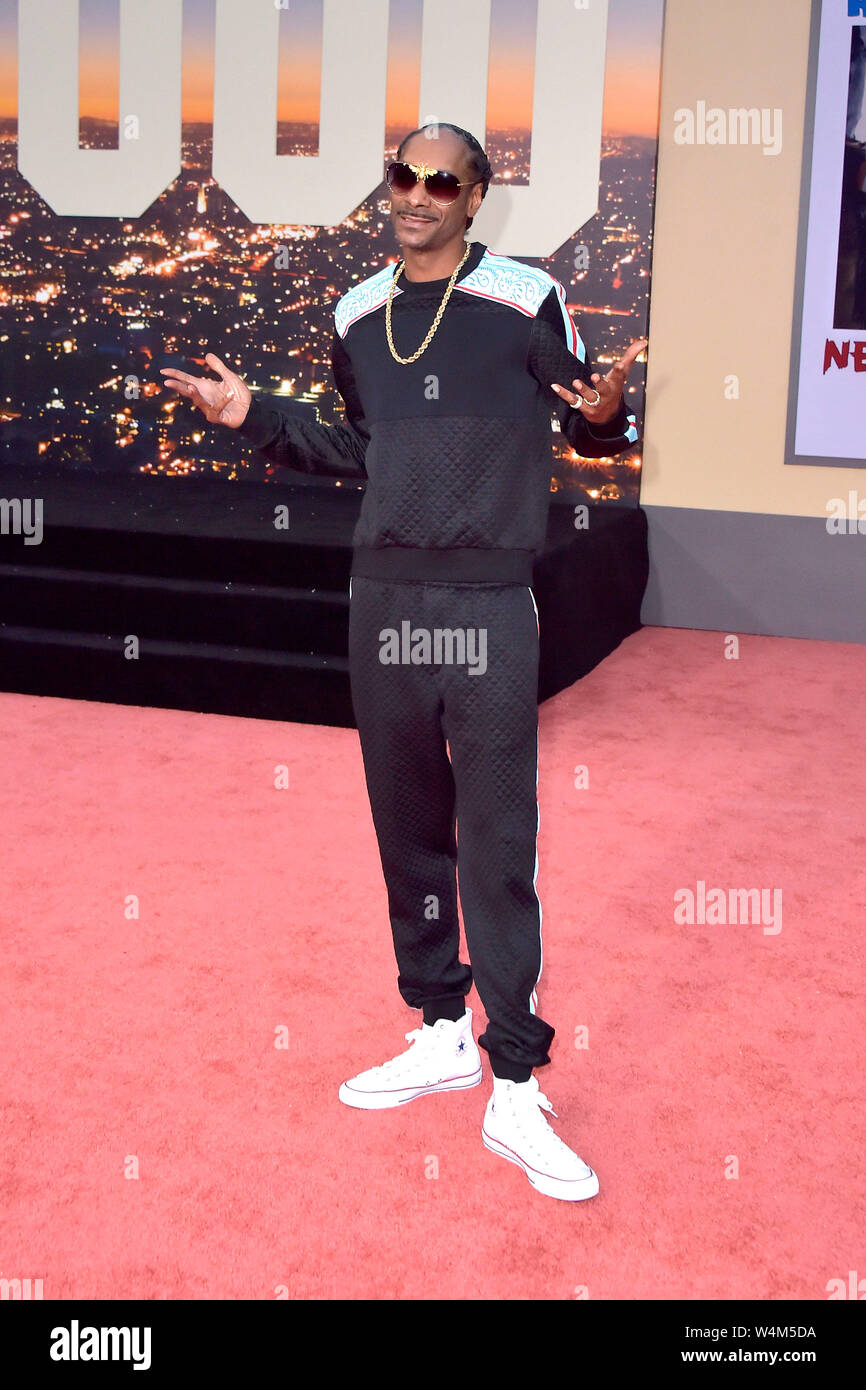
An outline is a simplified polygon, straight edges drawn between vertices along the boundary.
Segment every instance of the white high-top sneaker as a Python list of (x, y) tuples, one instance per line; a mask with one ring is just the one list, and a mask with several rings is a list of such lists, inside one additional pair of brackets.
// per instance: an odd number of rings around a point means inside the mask
[(599, 1188), (597, 1175), (551, 1128), (540, 1109), (556, 1114), (549, 1100), (540, 1090), (537, 1078), (533, 1074), (527, 1082), (519, 1083), (494, 1077), (494, 1091), (488, 1103), (482, 1127), (483, 1142), (487, 1148), (521, 1167), (532, 1185), (542, 1194), (568, 1201), (582, 1200), (597, 1195)]
[(425, 1024), (404, 1035), (411, 1045), (408, 1050), (386, 1063), (363, 1072), (342, 1084), (339, 1090), (339, 1099), (348, 1105), (358, 1108), (375, 1110), (395, 1107), (420, 1096), (435, 1092), (470, 1088), (480, 1084), (482, 1077), (481, 1056), (472, 1032), (472, 1011), (468, 1008), (460, 1021), (441, 1019), (433, 1026)]

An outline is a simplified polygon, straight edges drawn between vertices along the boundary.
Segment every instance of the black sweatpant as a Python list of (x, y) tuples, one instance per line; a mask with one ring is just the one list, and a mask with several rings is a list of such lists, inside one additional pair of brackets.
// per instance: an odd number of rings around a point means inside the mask
[[(367, 785), (387, 891), (400, 994), (409, 1007), (422, 1009), (425, 1021), (462, 1016), (473, 977), (489, 1023), (477, 1042), (489, 1053), (493, 1074), (521, 1082), (546, 1062), (555, 1030), (537, 1015), (535, 989), (542, 970), (541, 907), (536, 893), (538, 616), (531, 588), (523, 584), (410, 582), (353, 577), (350, 586), (349, 656), (352, 697), (360, 738)], [(459, 961), (458, 882), (471, 966)]]

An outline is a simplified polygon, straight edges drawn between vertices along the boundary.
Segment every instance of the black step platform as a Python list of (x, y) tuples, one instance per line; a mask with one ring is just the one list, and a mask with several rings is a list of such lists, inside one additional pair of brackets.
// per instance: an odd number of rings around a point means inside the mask
[[(42, 540), (34, 545), (12, 531), (15, 509), (0, 504), (0, 686), (0, 690), (354, 728), (347, 660), (351, 536), (363, 496), (357, 485), (231, 482), (196, 479), (130, 478), (75, 471), (55, 474), (5, 466), (0, 474), (0, 499), (42, 499)], [(540, 624), (539, 700), (545, 700), (587, 673), (640, 625), (640, 609), (648, 575), (647, 522), (639, 506), (592, 505), (587, 529), (574, 528), (574, 505), (552, 501), (546, 548), (536, 562), (533, 584)], [(288, 529), (276, 529), (276, 508), (288, 508)], [(138, 659), (125, 656), (131, 636), (138, 640)]]

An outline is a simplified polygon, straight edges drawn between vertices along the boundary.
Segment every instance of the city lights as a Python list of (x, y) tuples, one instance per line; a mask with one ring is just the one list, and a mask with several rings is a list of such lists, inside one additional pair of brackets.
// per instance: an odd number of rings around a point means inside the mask
[[(330, 372), (333, 306), (346, 289), (397, 259), (388, 200), (379, 189), (338, 228), (251, 225), (209, 175), (210, 128), (184, 126), (183, 173), (139, 222), (56, 218), (17, 170), (14, 127), (0, 125), (3, 204), (17, 209), (0, 221), (0, 307), (5, 376), (11, 387), (1, 417), (0, 450), (20, 460), (28, 450), (54, 463), (91, 456), (104, 468), (175, 477), (198, 475), (268, 479), (275, 471), (240, 440), (202, 425), (201, 416), (163, 386), (157, 370), (169, 358), (191, 372), (206, 372), (205, 353), (213, 351), (254, 386), (281, 396), (283, 408), (329, 425), (343, 420), (343, 407)], [(548, 260), (531, 260), (564, 284), (568, 305), (600, 371), (607, 371), (643, 328), (651, 253), (651, 197), (656, 144), (638, 137), (603, 138), (599, 212)], [(636, 499), (641, 461), (638, 455), (583, 460), (568, 444), (552, 416), (553, 491), (581, 491), (593, 501)], [(486, 142), (496, 181), (517, 186), (529, 182), (529, 131), (489, 131)], [(310, 127), (287, 127), (286, 153), (310, 153)], [(640, 364), (629, 385), (630, 407), (640, 416), (643, 389)], [(34, 382), (56, 380), (59, 390), (36, 403)], [(402, 131), (388, 131), (386, 158), (394, 154)], [(587, 259), (577, 268), (576, 248), (586, 248)]]

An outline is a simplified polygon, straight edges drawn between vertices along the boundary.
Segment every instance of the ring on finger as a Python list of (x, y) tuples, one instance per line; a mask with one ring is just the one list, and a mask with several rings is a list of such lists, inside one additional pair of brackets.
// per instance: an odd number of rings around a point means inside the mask
[(573, 409), (580, 409), (584, 404), (595, 407), (601, 400), (600, 394), (596, 389), (595, 400), (588, 400), (582, 397), (580, 397), (576, 403), (570, 406)]

